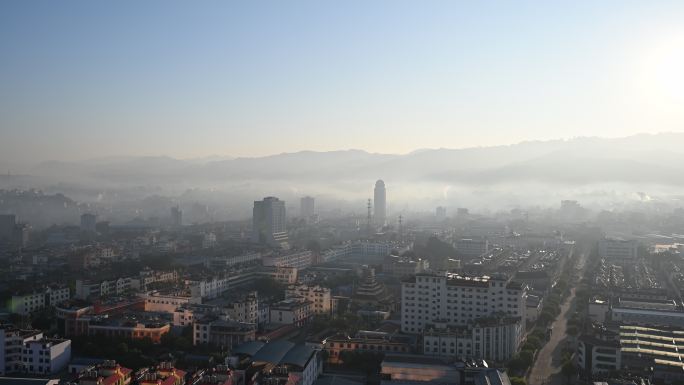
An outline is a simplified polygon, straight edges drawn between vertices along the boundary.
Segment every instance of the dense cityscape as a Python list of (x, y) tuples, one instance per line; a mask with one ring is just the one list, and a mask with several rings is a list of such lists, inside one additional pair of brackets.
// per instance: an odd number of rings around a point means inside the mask
[(0, 5), (0, 385), (684, 385), (684, 98), (684, 0), (590, 1), (230, 0), (1, 0)]
[[(13, 379), (47, 378), (50, 384), (297, 384), (354, 383), (411, 384), (557, 384), (600, 380), (614, 383), (678, 383), (684, 379), (678, 348), (684, 329), (684, 311), (681, 300), (683, 236), (672, 231), (679, 214), (650, 211), (648, 203), (630, 215), (643, 218), (627, 231), (621, 221), (606, 221), (607, 212), (591, 212), (576, 201), (563, 200), (556, 209), (535, 213), (518, 209), (484, 216), (463, 207), (436, 207), (433, 212), (395, 214), (387, 209), (392, 200), (391, 184), (380, 180), (368, 189), (366, 216), (320, 216), (316, 197), (304, 196), (295, 205), (272, 196), (254, 201), (251, 221), (187, 223), (182, 205), (169, 206), (166, 218), (113, 224), (95, 211), (83, 211), (79, 222), (36, 229), (14, 214), (1, 214), (3, 322), (0, 337), (0, 375)], [(1, 191), (15, 200), (36, 200), (36, 191)], [(38, 194), (46, 202), (57, 197)]]

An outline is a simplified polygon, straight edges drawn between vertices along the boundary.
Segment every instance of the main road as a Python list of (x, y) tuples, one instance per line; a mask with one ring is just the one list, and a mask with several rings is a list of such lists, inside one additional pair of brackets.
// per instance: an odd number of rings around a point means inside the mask
[(534, 364), (528, 377), (528, 384), (533, 385), (565, 385), (566, 379), (561, 373), (563, 347), (561, 343), (565, 340), (566, 334), (568, 315), (572, 302), (575, 296), (575, 288), (573, 287), (569, 295), (561, 306), (561, 312), (552, 325), (552, 332), (549, 340), (538, 353)]
[[(549, 340), (538, 353), (534, 364), (528, 376), (528, 384), (533, 385), (563, 385), (568, 382), (561, 372), (563, 351), (562, 343), (566, 337), (567, 323), (572, 303), (575, 297), (575, 285), (570, 289), (570, 294), (561, 305), (561, 311), (558, 317), (554, 321), (552, 325), (552, 332)], [(583, 251), (578, 260), (573, 272), (579, 272), (580, 276), (572, 280), (572, 284), (576, 285), (577, 281), (581, 279), (581, 275), (586, 267), (586, 260), (588, 256), (588, 251)]]

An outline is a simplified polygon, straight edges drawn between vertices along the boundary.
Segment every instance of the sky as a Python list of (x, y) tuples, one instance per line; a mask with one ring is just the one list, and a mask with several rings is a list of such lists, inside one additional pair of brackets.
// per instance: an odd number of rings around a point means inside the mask
[(574, 2), (476, 1), (147, 1), (52, 1), (8, 0), (0, 2), (0, 161), (73, 160), (116, 155), (166, 155), (185, 159), (209, 156), (255, 156), (303, 150), (361, 149), (383, 153), (404, 153), (423, 148), (460, 148), (583, 136), (619, 137), (639, 133), (684, 132), (684, 1), (578, 1)]

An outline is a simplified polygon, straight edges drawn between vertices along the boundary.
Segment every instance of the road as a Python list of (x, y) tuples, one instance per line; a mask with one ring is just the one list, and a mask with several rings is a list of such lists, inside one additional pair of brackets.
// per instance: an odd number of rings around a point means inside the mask
[(528, 384), (533, 385), (565, 385), (566, 379), (561, 373), (563, 347), (561, 343), (566, 337), (567, 320), (571, 314), (568, 314), (573, 300), (575, 296), (575, 288), (572, 287), (570, 294), (561, 306), (561, 312), (552, 325), (553, 329), (550, 339), (539, 352), (528, 378)]
[[(528, 384), (533, 385), (563, 385), (567, 383), (567, 379), (561, 373), (563, 349), (562, 343), (566, 337), (567, 321), (570, 316), (569, 312), (575, 296), (576, 287), (574, 285), (571, 289), (570, 294), (562, 304), (560, 314), (555, 320), (552, 325), (553, 329), (550, 339), (539, 352), (528, 377)], [(583, 250), (578, 259), (574, 269), (573, 274), (578, 273), (571, 284), (576, 285), (583, 275), (586, 268), (586, 264), (589, 254), (589, 250)]]

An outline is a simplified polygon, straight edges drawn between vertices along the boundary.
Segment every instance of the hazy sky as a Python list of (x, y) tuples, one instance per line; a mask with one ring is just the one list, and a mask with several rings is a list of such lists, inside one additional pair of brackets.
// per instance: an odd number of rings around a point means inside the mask
[(576, 136), (620, 136), (641, 132), (684, 131), (684, 1), (489, 2), (485, 1), (198, 1), (4, 1), (0, 2), (0, 160), (75, 159), (111, 155), (162, 155), (193, 157), (212, 155), (259, 155), (308, 149), (319, 150), (358, 148), (376, 152), (401, 153), (428, 147), (463, 147)]

